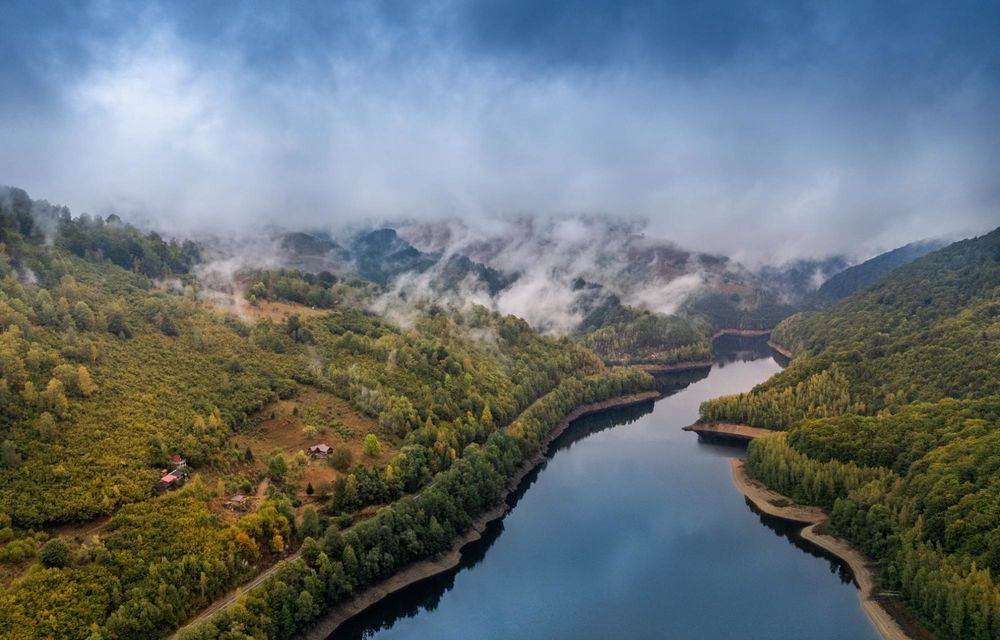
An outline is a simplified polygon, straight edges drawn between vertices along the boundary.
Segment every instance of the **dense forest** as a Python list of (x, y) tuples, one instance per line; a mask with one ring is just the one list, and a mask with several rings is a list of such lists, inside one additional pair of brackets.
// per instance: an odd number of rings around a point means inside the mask
[[(575, 404), (650, 386), (644, 373), (606, 370), (600, 359), (571, 340), (540, 337), (524, 321), (473, 306), (460, 310), (431, 307), (403, 328), (353, 304), (369, 284), (326, 273), (256, 272), (247, 282), (247, 296), (298, 302), (303, 311), (278, 318), (262, 314), (235, 315), (212, 308), (194, 271), (203, 256), (197, 244), (171, 241), (111, 218), (79, 217), (10, 189), (0, 203), (0, 638), (162, 638), (222, 594), (308, 542), (295, 566), (313, 569), (335, 590), (297, 589), (295, 599), (309, 590), (314, 604), (294, 610), (298, 626), (347, 584), (359, 586), (405, 561), (440, 549), (495, 497), (511, 469), (532, 453), (547, 429)], [(270, 453), (235, 444), (245, 434), (259, 438), (276, 405), (298, 397), (306, 437), (335, 444), (329, 460), (310, 460), (303, 451), (274, 446)], [(348, 413), (332, 418), (307, 405), (310, 397), (331, 398)], [(287, 607), (281, 589), (254, 592), (280, 614)], [(180, 489), (157, 490), (170, 469), (189, 481)], [(261, 492), (246, 511), (232, 494)], [(315, 471), (331, 480), (303, 487), (305, 474)], [(346, 581), (328, 581), (332, 569)]]
[(707, 361), (713, 357), (710, 340), (711, 326), (705, 321), (678, 315), (665, 315), (622, 304), (613, 294), (588, 314), (577, 332), (577, 338), (607, 363), (620, 365), (653, 363), (658, 364)]
[(959, 242), (917, 260), (826, 311), (796, 315), (781, 324), (772, 337), (796, 353), (788, 369), (748, 393), (713, 400), (702, 405), (702, 419), (738, 421), (786, 431), (783, 435), (752, 442), (747, 463), (751, 475), (800, 501), (831, 508), (830, 528), (879, 562), (883, 589), (895, 592), (943, 638), (1000, 638), (1000, 489), (997, 478), (1000, 454), (1000, 229), (982, 237)]

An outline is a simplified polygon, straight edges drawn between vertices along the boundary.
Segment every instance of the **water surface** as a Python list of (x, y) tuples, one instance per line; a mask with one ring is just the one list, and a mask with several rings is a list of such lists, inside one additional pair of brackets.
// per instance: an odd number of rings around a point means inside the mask
[(699, 442), (695, 435), (679, 430), (696, 419), (699, 402), (719, 395), (746, 390), (775, 373), (779, 366), (769, 358), (741, 361), (755, 354), (745, 352), (711, 370), (672, 380), (673, 394), (656, 402), (578, 420), (551, 446), (548, 464), (529, 476), (511, 499), (516, 507), (501, 521), (490, 526), (482, 540), (465, 548), (461, 567), (403, 590), (342, 626), (331, 638), (424, 639), (576, 639), (580, 638), (843, 639), (874, 640), (878, 638), (859, 606), (857, 590), (838, 563), (801, 547), (791, 526), (756, 513), (731, 483), (728, 457), (744, 454), (741, 447)]

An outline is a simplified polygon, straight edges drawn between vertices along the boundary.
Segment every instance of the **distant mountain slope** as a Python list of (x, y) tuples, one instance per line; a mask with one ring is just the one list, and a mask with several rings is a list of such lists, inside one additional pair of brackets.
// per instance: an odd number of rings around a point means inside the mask
[(844, 270), (831, 277), (819, 287), (816, 293), (817, 299), (824, 302), (834, 302), (862, 290), (893, 271), (911, 262), (943, 247), (947, 243), (937, 240), (918, 241), (879, 255)]
[(833, 415), (845, 412), (870, 413), (918, 400), (936, 401), (944, 397), (969, 398), (1000, 393), (1000, 332), (998, 328), (1000, 272), (1000, 229), (985, 236), (953, 244), (896, 270), (873, 286), (838, 303), (828, 311), (798, 314), (781, 323), (772, 336), (797, 355), (790, 367), (751, 393), (706, 404), (705, 416), (733, 419), (764, 427), (785, 428), (803, 418)]
[(351, 252), (358, 274), (376, 283), (387, 284), (396, 277), (405, 273), (422, 273), (431, 267), (441, 259), (440, 254), (424, 253), (398, 236), (397, 232), (391, 227), (363, 232), (355, 237), (351, 245)]

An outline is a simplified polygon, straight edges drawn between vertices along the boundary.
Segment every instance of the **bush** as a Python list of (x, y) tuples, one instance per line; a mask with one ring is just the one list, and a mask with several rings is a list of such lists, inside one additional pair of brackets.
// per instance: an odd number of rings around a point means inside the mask
[(346, 473), (350, 467), (353, 461), (353, 456), (350, 450), (345, 447), (337, 447), (332, 452), (329, 459), (331, 466), (339, 471)]
[(69, 558), (70, 549), (67, 544), (58, 538), (53, 538), (44, 544), (40, 549), (38, 553), (38, 559), (45, 567), (52, 568), (60, 568), (65, 566)]

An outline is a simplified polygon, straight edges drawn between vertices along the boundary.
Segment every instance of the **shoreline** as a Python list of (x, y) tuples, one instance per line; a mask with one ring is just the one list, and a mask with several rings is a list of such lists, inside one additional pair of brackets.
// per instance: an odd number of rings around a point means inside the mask
[(712, 367), (715, 363), (712, 361), (693, 361), (670, 364), (656, 364), (652, 363), (628, 365), (644, 371), (654, 376), (696, 370), (707, 369)]
[(414, 562), (382, 580), (368, 587), (348, 600), (336, 605), (320, 616), (305, 630), (292, 637), (298, 640), (325, 640), (349, 619), (363, 612), (392, 594), (421, 581), (455, 568), (461, 563), (463, 547), (480, 539), (488, 524), (503, 517), (511, 509), (506, 500), (519, 486), (525, 477), (547, 459), (548, 446), (565, 431), (573, 421), (585, 416), (615, 408), (627, 407), (658, 399), (661, 394), (656, 391), (646, 391), (613, 398), (609, 400), (581, 405), (569, 412), (559, 424), (555, 426), (540, 444), (539, 451), (524, 462), (507, 483), (499, 504), (475, 519), (470, 529), (455, 538), (449, 551), (434, 557)]
[(859, 590), (859, 598), (863, 610), (878, 633), (886, 640), (915, 640), (935, 637), (925, 629), (914, 629), (912, 636), (900, 623), (877, 599), (879, 595), (875, 591), (877, 584), (872, 568), (873, 562), (846, 542), (834, 536), (819, 531), (828, 520), (828, 514), (818, 507), (798, 505), (788, 497), (768, 489), (748, 476), (743, 459), (731, 458), (732, 482), (740, 492), (763, 513), (785, 520), (806, 525), (800, 532), (801, 538), (832, 555), (848, 566)]
[(694, 432), (701, 436), (732, 439), (746, 442), (758, 438), (771, 436), (782, 432), (743, 424), (720, 422), (699, 422), (681, 428), (683, 431)]
[(730, 328), (728, 329), (721, 329), (715, 332), (712, 337), (712, 340), (725, 336), (746, 337), (760, 337), (770, 335), (773, 329), (746, 329)]
[(776, 352), (789, 360), (793, 359), (794, 355), (791, 351), (777, 343), (772, 340), (768, 340), (767, 344), (770, 348)]

